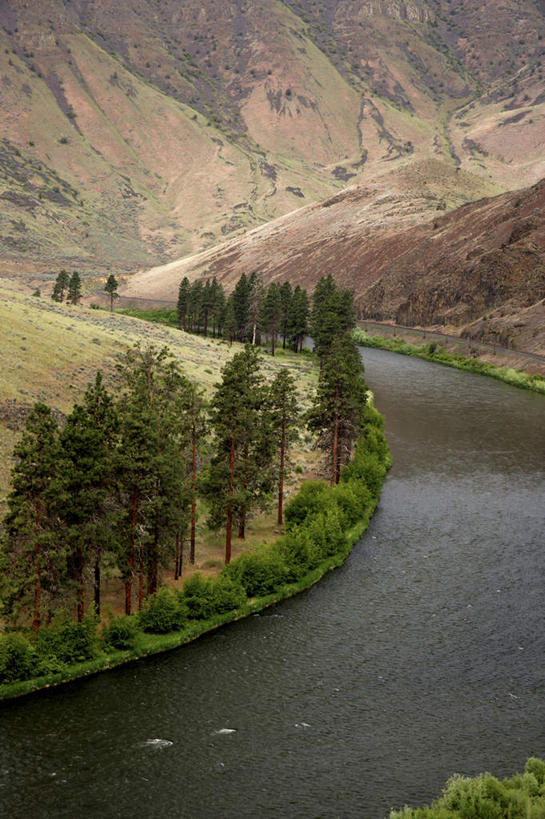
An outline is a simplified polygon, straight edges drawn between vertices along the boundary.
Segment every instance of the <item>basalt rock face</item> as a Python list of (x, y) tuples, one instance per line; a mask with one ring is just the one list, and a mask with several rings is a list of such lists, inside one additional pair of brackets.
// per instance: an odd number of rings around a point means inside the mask
[[(37, 0), (0, 4), (0, 253), (3, 258), (131, 271), (209, 248), (296, 209), (334, 196), (347, 186), (371, 186), (391, 172), (431, 162), (472, 174), (475, 180), (468, 199), (532, 184), (545, 174), (544, 144), (545, 122), (545, 8), (531, 0), (361, 0), (253, 0), (206, 0), (116, 0)], [(448, 185), (437, 193), (447, 211), (461, 203)], [(416, 174), (415, 200), (421, 192)]]
[(406, 233), (408, 247), (402, 258), (396, 258), (376, 283), (359, 295), (358, 303), (362, 316), (394, 321), (400, 324), (428, 326), (441, 324), (461, 328), (466, 336), (536, 352), (545, 351), (545, 179), (531, 188), (464, 206), (420, 229)]

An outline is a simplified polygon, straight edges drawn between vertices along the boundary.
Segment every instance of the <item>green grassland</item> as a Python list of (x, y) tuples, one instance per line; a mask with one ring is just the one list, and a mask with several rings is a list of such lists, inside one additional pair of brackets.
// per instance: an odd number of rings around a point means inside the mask
[[(66, 414), (81, 396), (98, 369), (102, 370), (107, 384), (114, 388), (116, 383), (116, 365), (122, 360), (127, 349), (136, 344), (152, 344), (159, 348), (166, 346), (180, 363), (185, 375), (199, 384), (209, 396), (219, 380), (221, 369), (239, 347), (220, 340), (185, 333), (176, 328), (106, 311), (54, 302), (48, 298), (34, 297), (9, 280), (0, 279), (0, 352), (2, 364), (0, 372), (0, 516), (4, 511), (10, 472), (10, 454), (23, 426), (28, 410), (37, 401), (44, 401), (60, 414)], [(301, 404), (305, 405), (316, 380), (313, 360), (279, 350), (278, 356), (263, 355), (263, 367), (265, 377), (271, 377), (280, 367), (289, 366), (294, 373), (299, 387)]]

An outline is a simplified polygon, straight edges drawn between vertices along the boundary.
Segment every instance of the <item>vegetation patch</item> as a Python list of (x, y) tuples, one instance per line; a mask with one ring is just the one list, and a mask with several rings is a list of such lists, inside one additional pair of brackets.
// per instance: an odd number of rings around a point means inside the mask
[(513, 777), (500, 780), (488, 773), (474, 778), (469, 778), (456, 775), (449, 780), (441, 798), (437, 799), (432, 805), (421, 808), (406, 807), (400, 811), (392, 811), (389, 819), (467, 819), (503, 819), (507, 817), (514, 819), (538, 818), (545, 816), (545, 762), (535, 757), (528, 759), (523, 774), (516, 773)]

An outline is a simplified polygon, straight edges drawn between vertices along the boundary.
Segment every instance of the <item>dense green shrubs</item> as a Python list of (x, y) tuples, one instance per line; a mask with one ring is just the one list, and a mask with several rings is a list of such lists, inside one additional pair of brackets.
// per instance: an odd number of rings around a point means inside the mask
[(441, 799), (436, 800), (431, 807), (417, 808), (406, 808), (400, 812), (392, 811), (389, 819), (506, 819), (540, 819), (545, 816), (545, 762), (536, 758), (531, 758), (527, 761), (524, 774), (517, 774), (511, 778), (500, 781), (489, 774), (479, 776), (473, 779), (457, 776), (451, 777)]
[(278, 594), (289, 584), (306, 585), (310, 572), (332, 565), (347, 554), (353, 541), (349, 537), (350, 529), (357, 524), (362, 528), (368, 521), (374, 509), (390, 459), (383, 432), (381, 415), (369, 403), (365, 410), (362, 435), (356, 446), (352, 461), (343, 468), (340, 483), (332, 487), (322, 481), (306, 481), (285, 509), (286, 533), (271, 546), (262, 546), (235, 559), (215, 578), (207, 578), (196, 572), (180, 591), (163, 588), (146, 600), (144, 608), (138, 615), (114, 618), (98, 635), (96, 619), (89, 617), (80, 624), (64, 619), (40, 630), (33, 642), (19, 633), (0, 635), (0, 684), (7, 684), (33, 677), (50, 677), (66, 672), (69, 667), (98, 657), (105, 652), (138, 651), (145, 634), (160, 635), (185, 631), (194, 636), (194, 622), (221, 622), (229, 613), (243, 609), (249, 599)]
[(164, 634), (181, 629), (187, 621), (188, 615), (188, 609), (183, 600), (176, 592), (166, 588), (162, 588), (158, 592), (147, 599), (144, 607), (138, 616), (140, 626), (144, 632), (156, 634)]
[(113, 618), (102, 634), (106, 648), (122, 650), (129, 650), (134, 647), (138, 630), (138, 622), (136, 616), (124, 616)]

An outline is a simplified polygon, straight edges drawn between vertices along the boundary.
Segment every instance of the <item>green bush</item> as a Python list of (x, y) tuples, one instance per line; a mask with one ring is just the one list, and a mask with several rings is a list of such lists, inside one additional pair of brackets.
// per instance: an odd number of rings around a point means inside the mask
[(363, 519), (367, 514), (367, 510), (371, 505), (373, 497), (368, 488), (360, 481), (348, 481), (344, 480), (331, 490), (331, 494), (335, 501), (338, 511), (341, 516), (342, 526), (350, 528), (357, 521)]
[(375, 454), (367, 454), (360, 450), (355, 454), (354, 459), (343, 468), (342, 481), (363, 481), (373, 496), (378, 496), (386, 474), (387, 469), (380, 457)]
[(40, 629), (36, 637), (35, 646), (37, 661), (43, 667), (54, 667), (56, 663), (61, 665), (65, 664), (69, 665), (85, 661), (95, 656), (97, 649), (97, 639), (96, 635), (97, 621), (93, 616), (88, 616), (80, 623), (71, 621), (66, 619), (62, 619), (47, 627)]
[(124, 616), (112, 619), (103, 632), (103, 638), (105, 645), (109, 648), (124, 650), (130, 650), (134, 647), (138, 630), (138, 622), (135, 616)]
[(23, 635), (18, 633), (10, 633), (0, 636), (0, 683), (9, 683), (18, 680), (26, 679), (32, 675), (34, 664), (34, 656), (32, 647)]
[(286, 529), (289, 530), (296, 526), (300, 526), (304, 522), (308, 515), (312, 515), (324, 510), (329, 502), (329, 486), (323, 481), (305, 481), (301, 486), (298, 493), (287, 505), (284, 513)]
[(234, 578), (227, 576), (221, 576), (214, 581), (215, 590), (216, 610), (220, 614), (240, 608), (244, 603), (246, 599), (246, 593), (244, 588), (241, 583)]
[(489, 774), (468, 778), (456, 775), (449, 780), (441, 798), (435, 801), (432, 806), (421, 808), (405, 808), (401, 811), (392, 811), (389, 819), (506, 819), (539, 819), (545, 815), (545, 793), (543, 788), (545, 776), (545, 763), (538, 758), (532, 758), (527, 761), (524, 775), (517, 774), (509, 779), (501, 781)]
[(271, 593), (285, 584), (289, 576), (289, 572), (277, 550), (271, 548), (267, 550), (243, 554), (222, 571), (222, 577), (228, 577), (241, 585), (248, 597), (263, 596)]
[(164, 634), (182, 629), (188, 619), (188, 610), (181, 596), (165, 587), (147, 599), (145, 606), (139, 614), (138, 619), (141, 629), (147, 633)]
[(234, 575), (236, 569), (232, 569), (230, 573), (225, 571), (217, 578), (204, 578), (198, 571), (185, 583), (181, 596), (188, 610), (188, 617), (195, 620), (200, 619), (207, 619), (216, 614), (224, 613), (238, 608), (244, 603), (246, 596), (244, 588)]

